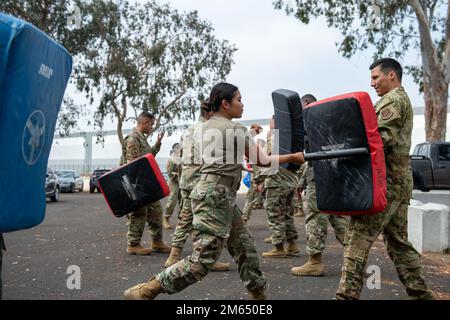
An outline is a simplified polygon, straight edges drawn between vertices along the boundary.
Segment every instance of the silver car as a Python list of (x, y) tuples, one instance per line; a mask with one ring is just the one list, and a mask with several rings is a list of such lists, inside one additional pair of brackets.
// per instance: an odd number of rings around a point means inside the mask
[(59, 177), (60, 187), (62, 192), (70, 192), (72, 193), (78, 190), (82, 193), (84, 186), (83, 180), (78, 173), (77, 173), (73, 170), (58, 170), (54, 173)]

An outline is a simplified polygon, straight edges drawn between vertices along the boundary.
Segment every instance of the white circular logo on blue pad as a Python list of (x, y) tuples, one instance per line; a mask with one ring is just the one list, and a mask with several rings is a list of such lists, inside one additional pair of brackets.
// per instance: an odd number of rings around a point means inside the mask
[(22, 143), (22, 151), (23, 157), (25, 161), (28, 165), (34, 165), (39, 159), (41, 155), (42, 151), (44, 147), (45, 137), (45, 116), (43, 112), (39, 110), (35, 110), (28, 118), (25, 125), (23, 132)]

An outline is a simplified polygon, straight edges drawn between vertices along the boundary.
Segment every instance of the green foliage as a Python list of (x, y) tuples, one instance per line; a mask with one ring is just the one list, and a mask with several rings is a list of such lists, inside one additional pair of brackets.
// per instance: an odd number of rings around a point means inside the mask
[[(138, 113), (144, 110), (154, 113), (158, 121), (155, 130), (161, 125), (170, 130), (176, 121), (193, 119), (198, 113), (200, 100), (205, 98), (213, 84), (220, 80), (224, 80), (231, 70), (233, 62), (232, 56), (236, 48), (225, 40), (219, 40), (214, 35), (214, 30), (209, 22), (201, 19), (196, 11), (181, 13), (165, 4), (161, 4), (157, 1), (150, 1), (142, 5), (132, 4), (125, 0), (92, 0), (88, 1), (74, 0), (2, 0), (0, 4), (0, 10), (22, 18), (34, 24), (64, 45), (74, 57), (72, 80), (78, 90), (84, 93), (90, 104), (94, 104), (96, 108), (93, 121), (98, 131), (102, 133), (104, 121), (109, 118), (117, 120), (120, 140), (122, 124), (128, 120), (136, 117)], [(82, 109), (77, 107), (72, 100), (66, 99), (60, 117), (60, 133), (67, 134), (71, 129), (76, 127), (77, 118), (83, 114)], [(81, 15), (81, 24), (77, 27), (71, 26), (68, 21), (74, 12), (75, 5), (79, 7)]]

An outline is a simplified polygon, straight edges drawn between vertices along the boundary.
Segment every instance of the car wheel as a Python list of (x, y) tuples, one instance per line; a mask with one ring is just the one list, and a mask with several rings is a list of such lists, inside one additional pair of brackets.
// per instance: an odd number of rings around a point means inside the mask
[(94, 193), (95, 191), (95, 187), (90, 187), (90, 193)]
[(52, 202), (58, 202), (59, 200), (59, 188), (56, 188), (53, 196), (51, 197), (50, 198)]
[(75, 191), (75, 186), (73, 183), (70, 187), (70, 193), (74, 193)]

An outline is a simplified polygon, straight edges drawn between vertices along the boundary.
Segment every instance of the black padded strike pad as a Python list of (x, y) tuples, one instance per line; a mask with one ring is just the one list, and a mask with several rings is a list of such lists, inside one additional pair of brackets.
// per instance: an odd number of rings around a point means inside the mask
[[(373, 202), (372, 167), (369, 154), (356, 157), (312, 161), (315, 175), (318, 209), (325, 211), (358, 211), (371, 209)], [(369, 148), (359, 103), (356, 99), (351, 98), (327, 102), (303, 110), (306, 131), (308, 135), (309, 149), (311, 153), (322, 151), (351, 149), (352, 148)]]
[(132, 162), (106, 174), (99, 178), (99, 183), (102, 192), (111, 210), (115, 216), (120, 217), (128, 214), (153, 202), (155, 202), (163, 198), (169, 193), (167, 185), (161, 179), (159, 169), (151, 165), (151, 161), (154, 161), (153, 156), (150, 160), (146, 157), (142, 157)]
[[(297, 152), (302, 152), (304, 148), (303, 121), (302, 108), (300, 97), (296, 92), (284, 89), (280, 89), (272, 92), (272, 99), (274, 107), (275, 123), (275, 128), (279, 130), (279, 144), (273, 146), (275, 151), (277, 147), (279, 155), (289, 154)], [(281, 165), (286, 168), (292, 170), (298, 170), (301, 166), (290, 163)]]

